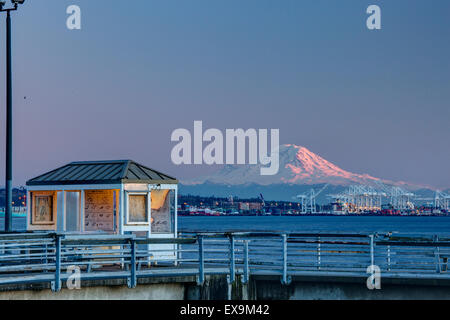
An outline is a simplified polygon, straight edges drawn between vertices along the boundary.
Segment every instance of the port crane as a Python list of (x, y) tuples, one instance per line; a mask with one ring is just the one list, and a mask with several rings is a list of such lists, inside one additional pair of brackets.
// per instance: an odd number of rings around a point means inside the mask
[(302, 213), (304, 214), (309, 213), (313, 214), (317, 213), (316, 202), (316, 198), (327, 188), (329, 184), (326, 184), (318, 191), (312, 188), (307, 193), (303, 194), (297, 195), (297, 199), (301, 199)]
[(377, 211), (381, 210), (382, 198), (386, 196), (385, 192), (376, 190), (374, 187), (361, 185), (351, 185), (345, 192), (335, 195), (328, 195), (335, 199), (342, 204), (345, 212), (350, 213), (358, 213), (372, 211)]
[(386, 192), (386, 196), (389, 198), (389, 202), (394, 209), (402, 211), (410, 209), (414, 209), (415, 207), (413, 200), (416, 196), (415, 194), (397, 186), (389, 187), (385, 185), (381, 182), (376, 183)]
[(437, 190), (434, 198), (423, 198), (419, 197), (414, 193), (397, 186), (389, 186), (380, 181), (376, 181), (376, 186), (358, 185), (353, 185), (343, 192), (338, 194), (332, 194), (328, 195), (342, 205), (342, 211), (346, 213), (351, 213), (372, 212), (382, 210), (382, 204), (384, 199), (390, 206), (390, 208), (401, 213), (409, 211), (416, 210), (415, 201), (426, 201), (430, 204), (433, 204), (435, 209), (448, 213), (450, 209), (450, 195), (444, 192)]
[(417, 201), (422, 201), (426, 202), (428, 206), (432, 207), (437, 210), (443, 212), (447, 212), (447, 214), (450, 210), (450, 195), (446, 193), (439, 190), (435, 190), (435, 196), (433, 197), (415, 197), (414, 200)]
[(448, 212), (450, 208), (450, 195), (447, 194), (439, 190), (437, 190), (435, 196), (435, 208), (444, 211)]
[(264, 216), (266, 214), (265, 209), (265, 201), (263, 196), (261, 192), (259, 195), (259, 197), (262, 203), (262, 212)]

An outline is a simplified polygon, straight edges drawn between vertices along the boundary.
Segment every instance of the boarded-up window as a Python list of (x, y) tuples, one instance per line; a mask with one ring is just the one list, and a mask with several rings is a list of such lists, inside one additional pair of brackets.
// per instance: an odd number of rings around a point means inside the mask
[(33, 200), (34, 200), (33, 213), (32, 220), (32, 224), (54, 224), (53, 201), (53, 196), (49, 195), (36, 195)]
[(151, 213), (152, 217), (151, 222), (151, 233), (173, 233), (174, 217), (174, 194), (173, 190), (151, 190)]
[(147, 199), (147, 195), (129, 195), (129, 214), (128, 219), (129, 219), (128, 223), (138, 223), (147, 222), (148, 220)]
[(85, 231), (114, 231), (114, 197), (113, 190), (85, 190)]

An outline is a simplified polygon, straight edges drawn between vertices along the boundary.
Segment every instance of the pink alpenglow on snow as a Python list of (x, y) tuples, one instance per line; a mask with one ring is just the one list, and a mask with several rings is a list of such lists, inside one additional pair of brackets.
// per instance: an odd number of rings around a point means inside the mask
[[(342, 169), (304, 147), (295, 145), (284, 145), (289, 155), (293, 155), (295, 153), (294, 159), (285, 164), (285, 168), (291, 170), (292, 174), (292, 177), (282, 177), (281, 180), (292, 184), (299, 183), (314, 184), (319, 182), (322, 183), (333, 183), (333, 180), (338, 180), (335, 182), (350, 182), (352, 181), (356, 183), (382, 181), (379, 179), (366, 174), (355, 174)], [(322, 179), (324, 181), (317, 181)], [(341, 181), (343, 179), (346, 181)]]
[(187, 185), (193, 185), (207, 183), (230, 185), (258, 184), (261, 185), (282, 184), (299, 185), (313, 185), (318, 184), (345, 185), (361, 184), (374, 186), (379, 182), (413, 188), (419, 187), (402, 182), (395, 182), (374, 177), (368, 174), (363, 174), (353, 173), (345, 170), (328, 161), (304, 147), (291, 144), (280, 145), (279, 152), (279, 170), (278, 174), (271, 176), (260, 176), (259, 165), (228, 165), (224, 166), (214, 174), (182, 182)]

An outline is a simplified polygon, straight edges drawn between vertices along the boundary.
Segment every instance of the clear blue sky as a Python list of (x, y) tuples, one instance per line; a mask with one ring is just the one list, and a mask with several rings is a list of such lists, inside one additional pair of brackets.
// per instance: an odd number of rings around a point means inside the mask
[[(131, 158), (181, 178), (190, 177), (206, 170), (190, 167), (176, 167), (170, 163), (170, 133), (177, 128), (192, 128), (194, 120), (203, 120), (205, 127), (226, 128), (280, 128), (280, 142), (303, 145), (347, 170), (394, 180), (401, 180), (450, 188), (450, 110), (450, 0), (398, 0), (392, 1), (336, 0), (228, 0), (138, 0), (134, 1), (100, 0), (27, 0), (18, 13), (14, 13), (14, 182), (21, 185), (29, 178), (69, 161), (80, 160)], [(366, 9), (372, 3), (382, 7), (382, 31), (368, 31), (365, 25)], [(82, 31), (66, 30), (66, 7), (75, 3), (82, 8)], [(1, 105), (0, 122), (1, 134), (0, 185), (4, 178), (4, 76), (0, 80)], [(0, 21), (0, 76), (4, 74), (4, 14)]]

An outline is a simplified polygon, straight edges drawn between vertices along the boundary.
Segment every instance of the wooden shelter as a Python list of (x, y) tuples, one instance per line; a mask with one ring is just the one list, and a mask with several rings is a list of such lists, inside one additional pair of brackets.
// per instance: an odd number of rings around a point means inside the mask
[(130, 160), (120, 160), (118, 161), (105, 161), (73, 162), (27, 181), (27, 230), (32, 231), (49, 231), (83, 233), (135, 234), (139, 236), (163, 238), (176, 237), (177, 231), (177, 189), (178, 181), (174, 178)]

